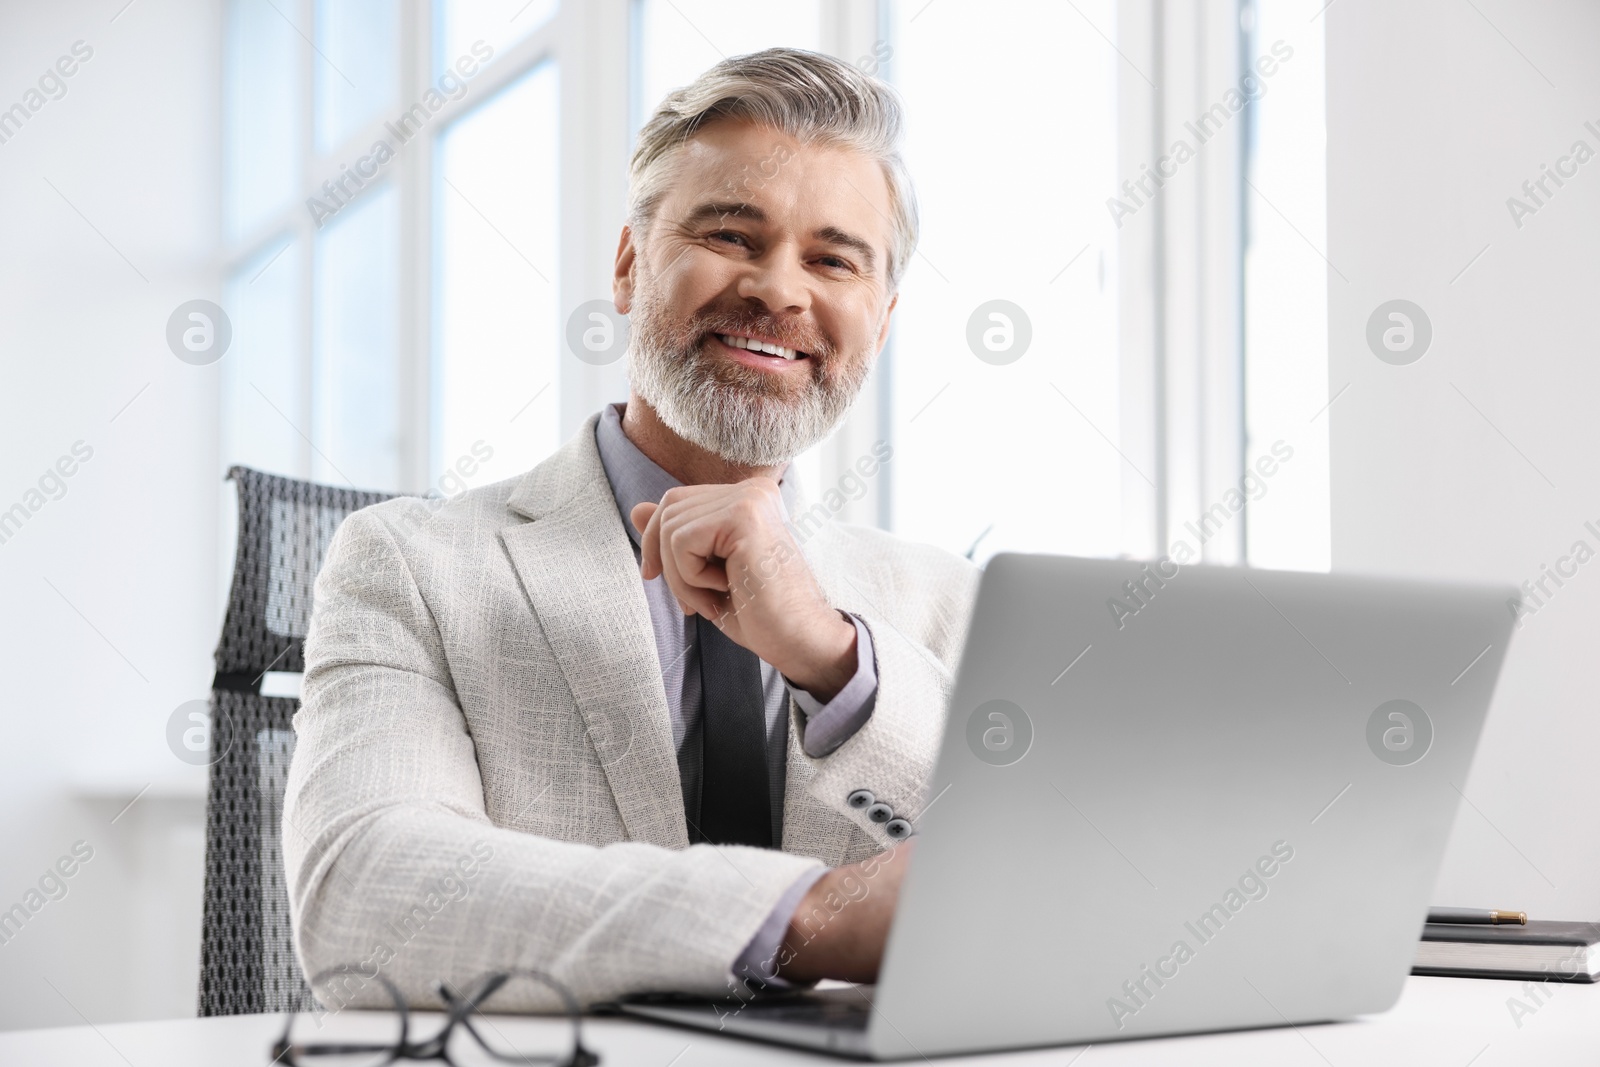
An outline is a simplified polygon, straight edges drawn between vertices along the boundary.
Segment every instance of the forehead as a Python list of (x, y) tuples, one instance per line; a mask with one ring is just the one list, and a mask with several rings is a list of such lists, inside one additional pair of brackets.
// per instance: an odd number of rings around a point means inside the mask
[(681, 148), (674, 180), (658, 211), (664, 218), (682, 217), (705, 201), (743, 201), (761, 208), (771, 224), (807, 233), (830, 226), (864, 236), (878, 248), (887, 250), (891, 210), (888, 182), (881, 165), (863, 152), (843, 146), (803, 143), (781, 130), (741, 120), (720, 120), (703, 127)]

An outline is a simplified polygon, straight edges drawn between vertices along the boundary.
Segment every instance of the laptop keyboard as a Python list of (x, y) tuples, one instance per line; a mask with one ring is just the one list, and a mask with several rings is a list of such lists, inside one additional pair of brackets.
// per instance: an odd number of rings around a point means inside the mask
[(745, 1004), (737, 1013), (752, 1021), (793, 1023), (865, 1030), (871, 1014), (870, 990), (858, 990), (851, 988), (807, 991), (770, 998), (758, 997)]
[(716, 1020), (719, 1029), (738, 1028), (741, 1023), (779, 1023), (839, 1030), (865, 1031), (871, 1015), (873, 988), (868, 985), (763, 993), (745, 1001), (714, 1001), (674, 994), (647, 994), (626, 998), (623, 1009), (659, 1017), (664, 1013), (651, 1009), (665, 1009), (681, 1019), (685, 1011), (698, 1018), (703, 1012), (707, 1021)]

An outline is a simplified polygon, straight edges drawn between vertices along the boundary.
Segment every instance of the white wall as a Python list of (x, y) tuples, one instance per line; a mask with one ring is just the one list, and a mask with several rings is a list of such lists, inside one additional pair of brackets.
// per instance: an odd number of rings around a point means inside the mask
[[(44, 103), (0, 148), (0, 511), (25, 501), (43, 473), (81, 439), (94, 453), (66, 482), (66, 495), (43, 503), (0, 549), (0, 910), (9, 909), (81, 838), (95, 856), (67, 881), (67, 896), (42, 907), (0, 951), (0, 1029), (193, 1014), (197, 973), (203, 772), (180, 763), (165, 745), (165, 721), (179, 703), (206, 695), (219, 617), (215, 551), (220, 484), (215, 472), (217, 368), (182, 364), (165, 345), (165, 321), (178, 304), (196, 297), (217, 298), (210, 261), (218, 229), (219, 5), (205, 0), (159, 0), (41, 3), (9, 0), (0, 9), (0, 109), (12, 106), (78, 40), (93, 49), (57, 98)], [(153, 788), (115, 822), (111, 819), (149, 782)]]
[[(1593, 430), (1600, 393), (1594, 318), (1600, 271), (1594, 244), (1600, 220), (1600, 157), (1590, 161), (1518, 229), (1506, 202), (1580, 140), (1599, 153), (1600, 87), (1592, 46), (1600, 37), (1600, 6), (1571, 2), (1344, 0), (1327, 10), (1329, 259), (1336, 270), (1329, 283), (1330, 395), (1349, 385), (1331, 409), (1333, 568), (1522, 583), (1581, 541), (1600, 551), (1600, 538), (1583, 524), (1600, 518), (1600, 456)], [(1600, 801), (1596, 800), (1600, 615), (1600, 562), (1590, 562), (1517, 631), (1465, 794), (1434, 900), (1443, 905), (1522, 908), (1541, 917), (1600, 920)], [(1432, 346), (1417, 363), (1395, 367), (1376, 358), (1364, 340), (1367, 318), (1380, 303), (1397, 297), (1420, 304), (1434, 325)]]

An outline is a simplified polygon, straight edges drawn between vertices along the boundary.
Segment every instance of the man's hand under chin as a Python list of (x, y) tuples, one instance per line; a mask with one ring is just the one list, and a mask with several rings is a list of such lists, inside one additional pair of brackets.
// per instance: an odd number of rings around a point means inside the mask
[(646, 581), (662, 574), (686, 614), (699, 614), (717, 623), (730, 638), (779, 670), (787, 680), (824, 704), (833, 698), (857, 671), (855, 625), (826, 601), (785, 522), (785, 512), (777, 482), (765, 477), (754, 477), (737, 483), (679, 486), (667, 491), (660, 504), (640, 503), (630, 515), (641, 536), (641, 572)]

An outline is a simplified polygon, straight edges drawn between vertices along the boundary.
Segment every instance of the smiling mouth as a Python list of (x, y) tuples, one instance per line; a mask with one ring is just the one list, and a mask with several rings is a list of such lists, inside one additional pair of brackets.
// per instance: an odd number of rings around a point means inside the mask
[(727, 346), (790, 361), (809, 358), (809, 354), (802, 351), (752, 339), (727, 334), (715, 333), (714, 337)]

